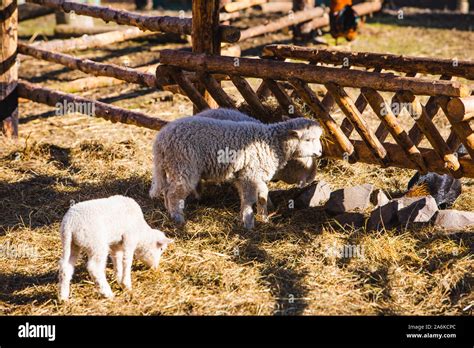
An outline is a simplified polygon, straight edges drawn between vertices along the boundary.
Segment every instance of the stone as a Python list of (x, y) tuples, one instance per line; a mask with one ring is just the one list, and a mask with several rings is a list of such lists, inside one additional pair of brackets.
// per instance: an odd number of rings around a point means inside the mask
[(331, 193), (330, 197), (325, 206), (326, 212), (332, 215), (338, 215), (346, 212), (357, 211), (355, 210), (361, 211), (367, 209), (370, 203), (370, 197), (373, 190), (373, 185), (369, 184), (365, 184), (356, 186), (337, 190)]
[(434, 225), (449, 230), (463, 229), (470, 228), (474, 227), (474, 212), (453, 210), (440, 210), (434, 220)]
[(356, 229), (361, 228), (365, 225), (365, 218), (364, 214), (360, 213), (344, 213), (334, 217), (334, 221), (339, 225), (343, 227), (352, 227)]
[(303, 191), (296, 199), (297, 206), (303, 208), (316, 207), (321, 205), (326, 202), (329, 198), (331, 193), (331, 188), (329, 184), (324, 181), (319, 181), (308, 186), (303, 189)]
[(413, 223), (426, 223), (430, 222), (432, 218), (438, 210), (438, 209), (435, 199), (431, 196), (426, 196), (422, 197), (404, 197), (391, 200), (386, 204), (378, 207), (373, 210), (368, 221), (367, 226), (368, 230), (374, 230), (389, 229), (406, 226)]
[(398, 209), (398, 219), (399, 223), (403, 226), (413, 223), (425, 223), (429, 222), (438, 210), (438, 206), (435, 199), (431, 196), (425, 196), (423, 197), (403, 197), (398, 199), (399, 204)]
[(376, 207), (379, 207), (384, 205), (388, 203), (390, 200), (384, 192), (380, 189), (377, 189), (372, 192), (370, 200), (372, 204)]

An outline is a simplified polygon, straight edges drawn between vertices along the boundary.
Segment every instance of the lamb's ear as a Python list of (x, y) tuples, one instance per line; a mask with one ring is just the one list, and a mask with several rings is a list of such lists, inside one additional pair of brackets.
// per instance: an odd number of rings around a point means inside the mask
[(166, 237), (164, 233), (158, 230), (157, 229), (158, 235), (158, 237), (157, 242), (162, 245), (166, 245), (170, 244), (174, 242), (174, 240)]
[(290, 129), (288, 133), (289, 137), (298, 138), (298, 139), (302, 137), (303, 133), (303, 131), (301, 130), (296, 130), (292, 129), (291, 131)]
[(283, 115), (282, 116), (282, 121), (287, 121), (291, 120), (291, 118), (287, 116)]

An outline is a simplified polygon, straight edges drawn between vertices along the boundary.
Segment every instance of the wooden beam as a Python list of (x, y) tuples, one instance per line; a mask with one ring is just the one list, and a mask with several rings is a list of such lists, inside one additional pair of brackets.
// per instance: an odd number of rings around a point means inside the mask
[(435, 81), (427, 79), (402, 77), (387, 73), (379, 73), (335, 68), (316, 66), (300, 63), (289, 63), (263, 59), (223, 57), (198, 55), (187, 52), (172, 50), (162, 50), (160, 57), (161, 63), (179, 67), (186, 70), (195, 70), (252, 77), (285, 81), (291, 78), (297, 78), (309, 83), (315, 83), (324, 84), (332, 82), (344, 87), (352, 87), (356, 88), (367, 87), (382, 91), (396, 92), (400, 90), (405, 90), (420, 95), (441, 95), (457, 97), (463, 97), (469, 95), (470, 91), (468, 87), (456, 81)]
[(267, 45), (263, 51), (265, 56), (275, 56), (281, 58), (287, 58), (338, 65), (342, 65), (346, 62), (353, 66), (391, 70), (409, 73), (421, 73), (437, 75), (445, 75), (465, 77), (467, 79), (474, 79), (474, 61), (420, 57), (386, 54), (362, 52), (346, 52), (333, 50), (312, 48), (291, 46), (292, 45)]
[(468, 121), (474, 118), (474, 96), (470, 96), (465, 98), (452, 98), (447, 105), (448, 112), (453, 120), (460, 122)]
[(242, 0), (235, 2), (231, 2), (224, 5), (223, 8), (225, 11), (230, 13), (246, 9), (255, 6), (263, 4), (269, 1), (267, 0)]
[[(165, 16), (149, 16), (122, 10), (111, 9), (107, 7), (91, 5), (61, 0), (25, 0), (29, 3), (33, 3), (61, 11), (68, 12), (74, 11), (77, 15), (83, 15), (101, 19), (107, 22), (115, 22), (119, 24), (135, 26), (143, 30), (148, 30), (158, 32), (192, 35), (192, 20), (189, 18), (184, 18)], [(238, 41), (240, 37), (240, 29), (229, 26), (219, 26), (216, 31), (223, 42), (228, 42), (232, 43)], [(209, 2), (211, 3), (215, 0)]]
[(268, 24), (259, 25), (259, 26), (252, 27), (241, 32), (240, 41), (265, 34), (275, 32), (294, 25), (306, 22), (314, 18), (322, 16), (325, 12), (324, 8), (318, 7), (309, 10), (301, 11), (293, 13), (293, 14), (284, 16), (277, 20), (272, 21)]
[(18, 13), (16, 0), (3, 0), (0, 6), (0, 12), (1, 16), (0, 25), (0, 121), (2, 121), (2, 132), (8, 137), (18, 137), (18, 99), (17, 92), (18, 66), (16, 61), (17, 57)]
[[(62, 106), (65, 102), (67, 105), (82, 106), (74, 109), (84, 112), (88, 110), (87, 114), (90, 116), (100, 117), (115, 123), (118, 122), (147, 128), (156, 130), (160, 130), (167, 122), (160, 119), (148, 116), (142, 113), (127, 110), (100, 102), (77, 96), (53, 90), (32, 84), (26, 81), (20, 80), (18, 84), (18, 93), (19, 97), (34, 101), (40, 103), (55, 107)], [(94, 111), (92, 115), (89, 114), (90, 111)]]
[(149, 87), (158, 87), (156, 77), (154, 74), (146, 72), (142, 72), (138, 70), (126, 67), (122, 67), (114, 64), (108, 64), (96, 62), (88, 59), (81, 59), (67, 54), (51, 52), (33, 47), (22, 43), (18, 43), (18, 52), (22, 54), (28, 55), (33, 57), (62, 65), (74, 70), (79, 70), (86, 73), (92, 74), (96, 76), (106, 76)]

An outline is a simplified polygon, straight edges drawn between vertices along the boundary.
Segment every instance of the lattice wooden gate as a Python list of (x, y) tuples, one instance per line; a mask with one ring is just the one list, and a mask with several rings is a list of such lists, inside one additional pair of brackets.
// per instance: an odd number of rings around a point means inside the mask
[[(266, 59), (239, 58), (199, 55), (186, 52), (166, 50), (161, 53), (161, 65), (156, 73), (163, 83), (176, 83), (200, 111), (209, 107), (203, 96), (186, 76), (185, 71), (195, 72), (205, 88), (221, 107), (237, 108), (237, 103), (222, 88), (215, 74), (221, 74), (220, 79), (228, 77), (233, 83), (257, 118), (267, 121), (272, 120), (272, 113), (266, 102), (266, 91), (270, 91), (288, 116), (297, 117), (303, 114), (298, 98), (303, 101), (313, 116), (321, 122), (332, 141), (325, 146), (326, 156), (347, 159), (352, 163), (357, 161), (384, 166), (391, 166), (443, 173), (450, 173), (457, 177), (474, 177), (474, 135), (468, 121), (474, 116), (474, 104), (469, 86), (450, 79), (453, 75), (474, 79), (474, 62), (454, 62), (450, 60), (431, 59), (372, 54), (358, 54), (309, 49), (292, 46), (269, 45), (265, 49)], [(441, 108), (452, 127), (450, 136), (445, 141), (432, 120)], [(396, 105), (405, 107), (415, 121), (412, 129), (404, 130), (397, 117), (401, 109)], [(370, 128), (363, 115), (368, 105), (380, 119), (380, 125), (375, 129)], [(346, 117), (339, 126), (331, 115), (331, 111), (336, 105)], [(321, 101), (310, 84), (323, 84), (327, 91)], [(256, 92), (251, 87), (247, 78), (260, 78), (262, 83)], [(361, 92), (354, 101), (345, 91), (346, 87), (356, 88)], [(470, 155), (458, 158), (456, 150), (462, 142)], [(431, 74), (442, 74), (440, 79), (415, 77), (418, 73)], [(392, 100), (387, 104), (380, 92), (394, 92)], [(425, 136), (432, 148), (423, 148), (418, 146)], [(306, 60), (309, 64), (282, 61), (286, 58)], [(406, 76), (383, 72), (384, 68), (406, 73)], [(361, 66), (374, 71), (350, 70), (349, 66)], [(420, 101), (420, 96), (430, 96), (425, 106)], [(344, 68), (315, 65), (321, 63), (339, 65)], [(354, 129), (362, 140), (354, 139)], [(395, 142), (386, 141), (389, 133)]]

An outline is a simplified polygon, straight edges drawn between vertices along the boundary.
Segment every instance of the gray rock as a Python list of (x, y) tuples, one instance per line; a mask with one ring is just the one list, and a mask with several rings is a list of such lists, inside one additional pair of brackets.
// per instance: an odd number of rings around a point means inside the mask
[(380, 189), (377, 189), (372, 192), (370, 200), (372, 204), (376, 207), (379, 207), (384, 205), (388, 203), (390, 200), (384, 192)]
[(390, 229), (398, 227), (403, 227), (413, 223), (428, 223), (432, 218), (438, 209), (435, 199), (431, 196), (425, 196), (423, 197), (406, 197), (390, 200), (388, 203), (373, 210), (367, 224), (367, 228), (370, 230)]
[(330, 214), (335, 215), (341, 214), (347, 212), (358, 210), (363, 210), (367, 209), (370, 203), (370, 197), (373, 190), (373, 185), (369, 184), (361, 185), (342, 189), (332, 192), (328, 201), (325, 206), (326, 211)]
[(441, 227), (448, 230), (463, 229), (471, 227), (474, 227), (474, 212), (463, 211), (453, 210), (440, 210), (434, 220), (434, 226)]
[(398, 200), (392, 200), (386, 204), (378, 207), (372, 211), (367, 224), (367, 230), (373, 230), (390, 229), (395, 228), (398, 224), (398, 218), (397, 214), (398, 210)]
[(344, 214), (337, 215), (334, 219), (337, 224), (343, 227), (350, 226), (348, 227), (358, 228), (362, 228), (365, 224), (365, 217), (363, 214), (359, 213), (342, 213)]
[(324, 181), (319, 181), (308, 186), (303, 189), (303, 191), (296, 199), (297, 206), (303, 208), (316, 207), (321, 205), (329, 199), (331, 192), (331, 187)]

